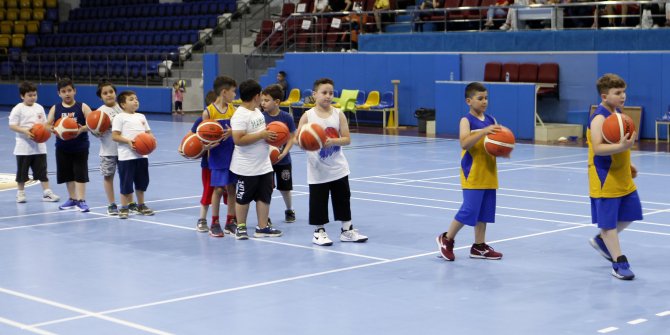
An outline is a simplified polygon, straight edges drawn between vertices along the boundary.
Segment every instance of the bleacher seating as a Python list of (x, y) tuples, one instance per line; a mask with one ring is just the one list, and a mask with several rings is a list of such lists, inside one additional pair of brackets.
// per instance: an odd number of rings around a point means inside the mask
[(507, 74), (509, 77), (509, 82), (517, 82), (536, 83), (539, 85), (537, 93), (539, 97), (552, 95), (559, 99), (559, 67), (557, 63), (543, 63), (539, 64), (531, 63), (526, 63), (520, 64), (512, 62), (502, 64), (498, 62), (489, 62), (485, 64), (484, 77), (484, 81), (491, 82), (497, 82), (506, 81)]

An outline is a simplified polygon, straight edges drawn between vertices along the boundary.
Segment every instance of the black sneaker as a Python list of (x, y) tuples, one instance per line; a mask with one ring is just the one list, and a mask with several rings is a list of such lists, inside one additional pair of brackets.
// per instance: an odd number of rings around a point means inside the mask
[(107, 214), (111, 216), (114, 216), (119, 215), (119, 211), (117, 206), (114, 202), (107, 207)]
[(209, 232), (209, 229), (208, 224), (206, 219), (200, 219), (197, 221), (196, 230), (199, 232), (205, 233)]
[(214, 237), (224, 237), (224, 234), (220, 224), (218, 222), (214, 222), (211, 226), (210, 231), (209, 229), (209, 234)]
[(247, 229), (246, 224), (238, 224), (236, 229), (235, 238), (238, 240), (247, 240), (248, 238)]
[(151, 209), (145, 204), (140, 204), (142, 205), (137, 206), (137, 212), (142, 215), (149, 216), (150, 216), (154, 215), (154, 211)]
[(139, 212), (138, 205), (134, 202), (130, 202), (128, 206), (129, 212), (131, 214), (139, 214)]
[(224, 228), (224, 232), (227, 234), (232, 235), (236, 234), (237, 227), (237, 223), (236, 219), (233, 219), (229, 222), (231, 223), (226, 224)]
[(282, 232), (279, 230), (273, 228), (269, 222), (268, 221), (268, 225), (264, 228), (261, 229), (261, 228), (257, 226), (254, 233), (254, 237), (258, 238), (261, 237), (278, 237), (282, 236)]
[(119, 211), (118, 217), (120, 218), (118, 219), (127, 219), (129, 215), (129, 210), (128, 208), (124, 208), (122, 207)]
[(290, 223), (291, 223), (295, 222), (296, 218), (295, 216), (295, 212), (296, 211), (287, 209), (286, 211), (285, 209), (285, 222)]

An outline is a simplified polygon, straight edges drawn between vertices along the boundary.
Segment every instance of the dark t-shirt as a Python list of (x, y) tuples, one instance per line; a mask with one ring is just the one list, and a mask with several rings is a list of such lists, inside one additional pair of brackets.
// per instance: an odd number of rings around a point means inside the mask
[[(267, 112), (263, 112), (264, 117), (266, 125), (274, 121), (279, 121), (287, 125), (288, 129), (291, 134), (295, 132), (296, 128), (295, 123), (292, 116), (286, 112), (280, 111), (279, 115), (273, 116), (269, 115)], [(274, 165), (287, 165), (291, 163), (290, 152), (280, 161)], [(284, 146), (279, 148), (280, 152), (283, 152)]]
[(339, 12), (343, 11), (346, 6), (346, 4), (344, 0), (329, 0), (329, 5), (331, 8), (333, 12)]

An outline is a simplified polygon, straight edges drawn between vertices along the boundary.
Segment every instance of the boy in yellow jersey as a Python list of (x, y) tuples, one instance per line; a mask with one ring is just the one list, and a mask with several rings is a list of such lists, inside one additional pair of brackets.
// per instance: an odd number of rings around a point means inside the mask
[(475, 241), (470, 250), (470, 258), (498, 260), (502, 258), (502, 253), (497, 252), (484, 242), (487, 222), (495, 222), (496, 192), (498, 185), (496, 158), (488, 154), (484, 148), (484, 137), (488, 134), (492, 134), (502, 130), (492, 116), (485, 114), (488, 103), (488, 93), (486, 87), (480, 83), (474, 82), (466, 86), (465, 93), (465, 100), (470, 112), (464, 116), (460, 122), (459, 138), (462, 149), (461, 160), (461, 182), (463, 190), (463, 203), (451, 224), (448, 231), (439, 235), (436, 239), (442, 257), (446, 260), (455, 261), (454, 249), (455, 237), (464, 225), (474, 226)]
[[(221, 198), (224, 194), (224, 189), (226, 194), (235, 194), (235, 185), (237, 181), (237, 176), (230, 169), (234, 146), (231, 136), (232, 132), (230, 125), (230, 121), (235, 111), (232, 101), (235, 98), (237, 85), (234, 79), (224, 76), (219, 76), (214, 81), (213, 85), (214, 91), (217, 96), (216, 100), (204, 110), (202, 116), (203, 120), (210, 119), (216, 120), (221, 124), (224, 129), (224, 136), (219, 145), (209, 150), (208, 161), (208, 165), (211, 172), (210, 180), (210, 184), (214, 189), (211, 201), (212, 213), (212, 221), (209, 232), (212, 237), (224, 237), (224, 231), (219, 222), (219, 210)], [(224, 228), (228, 234), (234, 234), (236, 229), (235, 212), (235, 202), (224, 198), (224, 201), (227, 205), (227, 216)]]
[(626, 256), (622, 254), (619, 242), (618, 233), (623, 230), (633, 221), (642, 219), (642, 212), (641, 203), (633, 179), (637, 175), (637, 171), (630, 161), (630, 148), (634, 145), (636, 133), (629, 134), (623, 137), (619, 143), (609, 144), (603, 140), (602, 127), (605, 119), (613, 113), (619, 113), (625, 102), (626, 96), (626, 82), (616, 74), (606, 74), (597, 80), (597, 88), (602, 101), (598, 107), (591, 116), (589, 125), (587, 129), (589, 194), (591, 199), (592, 222), (598, 225), (601, 230), (599, 234), (590, 240), (590, 244), (604, 257), (613, 264), (612, 275), (620, 279), (629, 280), (634, 279), (634, 274), (631, 270)]

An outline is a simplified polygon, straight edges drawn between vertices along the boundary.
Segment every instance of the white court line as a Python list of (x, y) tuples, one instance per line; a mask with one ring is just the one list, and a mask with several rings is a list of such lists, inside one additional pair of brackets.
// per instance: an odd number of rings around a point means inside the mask
[(635, 325), (649, 321), (648, 320), (643, 318), (639, 318), (639, 319), (632, 320), (627, 322), (627, 323), (631, 325)]
[[(24, 229), (45, 226), (68, 223), (80, 222), (105, 219), (103, 218), (88, 218), (84, 219), (72, 220), (63, 221), (59, 221), (47, 223), (36, 224), (32, 224), (19, 226), (15, 226), (3, 228), (0, 228), (0, 231), (14, 230), (19, 229)], [(111, 218), (109, 217), (105, 215), (107, 219), (108, 218)]]
[(605, 328), (598, 330), (598, 333), (602, 333), (603, 334), (618, 330), (620, 328), (614, 327), (608, 327), (606, 328)]
[(251, 240), (267, 243), (288, 246), (298, 248), (308, 249), (322, 252), (326, 252), (344, 255), (357, 257), (369, 259), (379, 261), (388, 261), (389, 259), (365, 255), (346, 252), (339, 251), (325, 248), (321, 247), (314, 247), (294, 244), (290, 243), (280, 242), (275, 240), (263, 239), (255, 238)]
[(654, 314), (657, 316), (662, 317), (670, 315), (670, 311), (665, 311), (660, 313)]
[[(163, 335), (171, 335), (169, 333), (152, 328), (128, 321), (104, 315), (79, 308), (38, 297), (15, 291), (0, 287), (0, 292), (10, 295), (44, 304), (81, 314), (86, 316), (100, 319), (143, 331), (154, 334)], [(31, 325), (23, 329), (30, 330), (35, 329), (35, 325)]]
[[(440, 251), (434, 251), (382, 261), (341, 268), (308, 274), (295, 276), (281, 279), (253, 284), (221, 290), (206, 292), (199, 294), (170, 299), (160, 301), (99, 312), (98, 315), (103, 315), (139, 309), (161, 305), (217, 295), (249, 289), (310, 278), (359, 269), (365, 268), (419, 258), (436, 254)], [(489, 244), (493, 244), (556, 233), (574, 229), (583, 228), (581, 227), (569, 227), (554, 230), (497, 240), (488, 242)], [(83, 314), (82, 316), (72, 317), (45, 322), (31, 325), (33, 327), (38, 327), (70, 321), (89, 317)], [(470, 248), (470, 244), (453, 249), (460, 250)]]
[(33, 326), (29, 326), (25, 324), (4, 318), (0, 317), (0, 323), (3, 323), (7, 325), (11, 326), (37, 334), (46, 335), (56, 335), (56, 333), (54, 333), (44, 330), (36, 328)]

